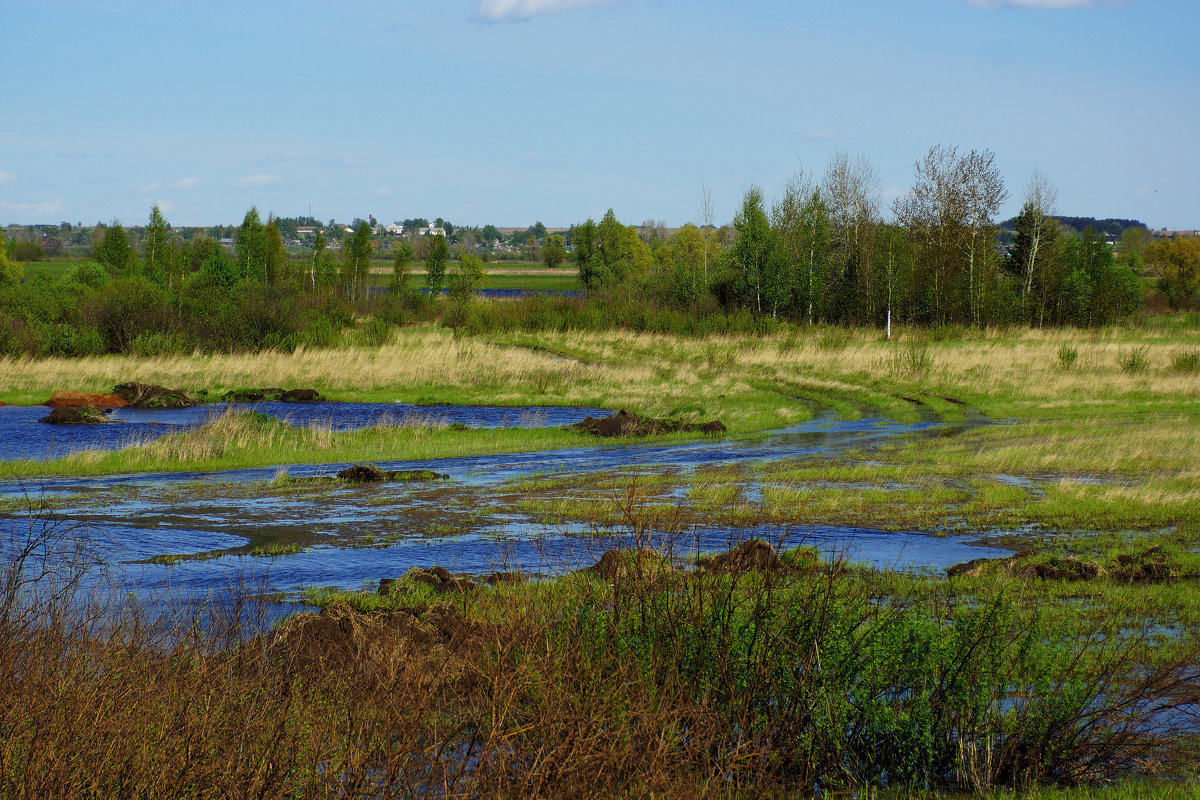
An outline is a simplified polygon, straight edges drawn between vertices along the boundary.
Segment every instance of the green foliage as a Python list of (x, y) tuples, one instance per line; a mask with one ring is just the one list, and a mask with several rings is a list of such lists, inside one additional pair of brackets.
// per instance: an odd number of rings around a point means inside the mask
[(137, 271), (137, 255), (130, 246), (125, 230), (117, 220), (113, 223), (105, 228), (102, 239), (95, 247), (92, 254), (95, 261), (101, 264), (108, 270), (110, 275), (116, 278), (133, 276)]
[(1065, 370), (1071, 369), (1077, 361), (1078, 357), (1078, 351), (1076, 347), (1068, 344), (1062, 344), (1058, 351), (1058, 359), (1061, 368)]
[(446, 261), (448, 254), (448, 245), (444, 236), (430, 236), (429, 250), (425, 260), (426, 272), (425, 284), (431, 294), (436, 295), (440, 293), (445, 284), (446, 268)]
[(265, 227), (256, 207), (252, 207), (246, 214), (242, 223), (237, 232), (235, 245), (238, 277), (245, 277), (258, 282), (266, 282), (269, 245)]
[(12, 260), (23, 262), (38, 262), (45, 261), (47, 257), (44, 249), (39, 243), (31, 241), (16, 241), (12, 249)]
[(0, 229), (0, 287), (19, 281), (23, 275), (23, 267), (19, 264), (13, 262), (9, 260), (6, 253), (7, 247), (4, 234)]
[(1145, 372), (1149, 368), (1148, 349), (1144, 347), (1133, 347), (1127, 350), (1122, 348), (1118, 353), (1118, 363), (1121, 369), (1127, 373), (1134, 374)]
[(343, 267), (343, 282), (347, 296), (352, 300), (360, 298), (364, 290), (366, 277), (369, 272), (371, 251), (372, 253), (371, 228), (367, 222), (360, 220), (351, 237), (345, 244), (345, 257)]
[(567, 253), (562, 236), (557, 234), (548, 237), (547, 244), (541, 249), (541, 258), (548, 268), (554, 269), (566, 259)]
[(1171, 308), (1177, 309), (1189, 302), (1200, 292), (1200, 237), (1175, 237), (1154, 241), (1145, 247), (1144, 256), (1146, 264), (1157, 277), (1157, 286), (1166, 296)]
[(1196, 349), (1192, 349), (1179, 352), (1173, 356), (1172, 363), (1173, 369), (1178, 372), (1191, 373), (1200, 372), (1200, 350)]
[(158, 286), (166, 287), (171, 269), (171, 251), (168, 236), (169, 225), (163, 216), (159, 207), (156, 203), (152, 208), (149, 222), (143, 235), (142, 248), (144, 256), (143, 270), (147, 279)]

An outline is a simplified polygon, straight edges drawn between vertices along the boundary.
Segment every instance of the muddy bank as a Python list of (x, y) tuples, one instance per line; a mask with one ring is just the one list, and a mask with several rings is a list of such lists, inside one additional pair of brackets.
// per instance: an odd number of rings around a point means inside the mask
[(243, 403), (272, 402), (324, 402), (325, 398), (313, 389), (285, 389), (271, 387), (273, 388), (231, 390), (222, 395), (220, 399), (224, 402)]
[(111, 422), (106, 415), (106, 411), (92, 406), (71, 406), (54, 408), (49, 415), (38, 420), (39, 423), (58, 425), (83, 425), (106, 424)]
[(192, 398), (183, 391), (157, 385), (132, 382), (118, 384), (114, 389), (114, 394), (121, 398), (125, 405), (136, 408), (186, 408), (198, 405), (198, 401)]
[(1001, 576), (1031, 580), (1084, 581), (1103, 578), (1136, 583), (1168, 581), (1180, 577), (1180, 570), (1169, 562), (1167, 556), (1158, 545), (1139, 552), (1119, 554), (1104, 563), (1077, 557), (1039, 554), (1025, 552), (1001, 559), (980, 558), (949, 567), (946, 571), (947, 577), (964, 576), (968, 577)]
[(646, 417), (622, 409), (609, 417), (598, 418), (589, 417), (568, 427), (574, 430), (601, 437), (647, 436), (659, 434), (679, 432), (697, 432), (715, 435), (725, 433), (727, 428), (720, 420), (714, 420), (703, 423), (687, 423), (677, 420)]
[(450, 475), (426, 469), (416, 470), (398, 470), (388, 471), (382, 470), (372, 465), (354, 465), (337, 473), (337, 479), (353, 483), (371, 483), (393, 481), (419, 481), (448, 480)]
[(43, 405), (53, 408), (81, 407), (114, 408), (124, 407), (128, 404), (123, 398), (115, 393), (101, 394), (95, 394), (71, 391), (56, 391)]

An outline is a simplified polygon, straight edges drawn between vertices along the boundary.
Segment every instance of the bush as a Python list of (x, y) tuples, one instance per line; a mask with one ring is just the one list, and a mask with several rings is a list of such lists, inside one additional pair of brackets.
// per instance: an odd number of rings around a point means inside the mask
[(1126, 372), (1132, 374), (1140, 373), (1146, 371), (1149, 367), (1148, 348), (1144, 346), (1132, 348), (1128, 351), (1120, 350), (1118, 354), (1118, 363), (1121, 369)]
[(1058, 350), (1058, 357), (1061, 368), (1065, 370), (1071, 369), (1075, 364), (1078, 358), (1078, 351), (1076, 347), (1064, 343)]
[(78, 357), (94, 355), (104, 352), (104, 341), (97, 329), (90, 326), (80, 326), (61, 323), (45, 327), (40, 348), (42, 355), (63, 357)]
[(1178, 372), (1193, 373), (1200, 371), (1200, 350), (1185, 350), (1174, 355), (1172, 362), (1173, 369)]

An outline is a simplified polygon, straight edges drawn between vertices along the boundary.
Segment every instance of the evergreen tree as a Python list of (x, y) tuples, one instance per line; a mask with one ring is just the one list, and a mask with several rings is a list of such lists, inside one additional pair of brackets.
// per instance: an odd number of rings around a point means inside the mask
[(142, 242), (144, 270), (145, 277), (153, 283), (161, 287), (167, 286), (170, 279), (172, 256), (169, 239), (169, 225), (163, 216), (159, 207), (157, 203), (152, 207), (149, 221)]

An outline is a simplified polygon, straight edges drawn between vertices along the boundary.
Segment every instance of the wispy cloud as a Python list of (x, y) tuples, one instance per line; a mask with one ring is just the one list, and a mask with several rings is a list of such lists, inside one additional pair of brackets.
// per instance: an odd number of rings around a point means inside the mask
[(158, 191), (162, 189), (163, 185), (162, 181), (156, 181), (149, 184), (139, 187), (137, 191), (141, 194), (146, 194)]
[(355, 169), (371, 167), (379, 164), (379, 159), (368, 156), (332, 156), (301, 152), (292, 152), (267, 157), (259, 160), (257, 166), (264, 168), (282, 164), (294, 164), (310, 168), (339, 169)]
[(62, 211), (63, 205), (60, 198), (56, 197), (51, 200), (35, 203), (20, 203), (0, 202), (0, 210), (7, 213), (34, 216), (42, 216), (55, 215)]
[(834, 140), (843, 138), (839, 131), (830, 129), (808, 130), (804, 135), (804, 139), (821, 141), (826, 140)]
[(13, 174), (2, 171), (0, 171), (0, 184), (5, 184), (14, 181), (17, 177)]
[(234, 182), (234, 187), (261, 187), (277, 183), (279, 179), (277, 175), (273, 174), (253, 174), (241, 178)]
[(970, 4), (976, 7), (989, 9), (1004, 8), (1013, 8), (1043, 10), (1059, 10), (1078, 9), (1096, 7), (1108, 7), (1124, 5), (1124, 0), (969, 0)]
[(489, 22), (511, 22), (528, 20), (538, 16), (613, 4), (617, 0), (481, 0), (476, 12), (476, 17)]
[(201, 185), (200, 179), (196, 177), (188, 177), (176, 181), (172, 184), (172, 188), (182, 190), (189, 190), (197, 188)]

